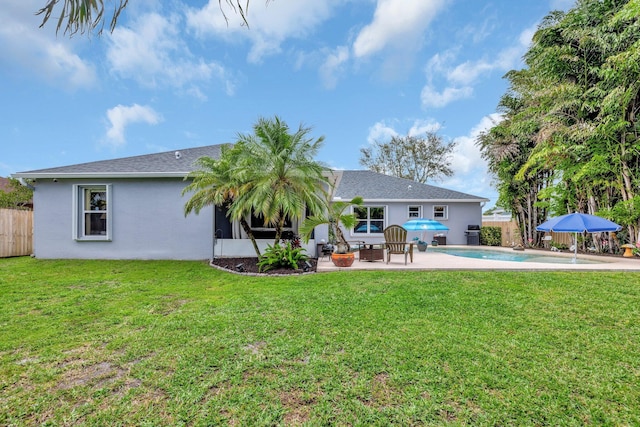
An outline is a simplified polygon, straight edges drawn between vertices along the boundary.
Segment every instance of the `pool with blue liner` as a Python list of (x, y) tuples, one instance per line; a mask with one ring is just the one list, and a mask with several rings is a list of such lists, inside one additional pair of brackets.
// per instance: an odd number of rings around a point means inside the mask
[[(573, 257), (565, 257), (549, 255), (542, 255), (538, 253), (528, 253), (525, 251), (515, 251), (511, 252), (479, 248), (463, 248), (438, 246), (436, 247), (429, 247), (429, 251), (448, 254), (450, 255), (478, 259), (483, 259), (500, 261), (523, 262), (533, 262), (555, 264), (573, 264)], [(578, 258), (576, 261), (577, 264), (599, 264), (603, 262)]]

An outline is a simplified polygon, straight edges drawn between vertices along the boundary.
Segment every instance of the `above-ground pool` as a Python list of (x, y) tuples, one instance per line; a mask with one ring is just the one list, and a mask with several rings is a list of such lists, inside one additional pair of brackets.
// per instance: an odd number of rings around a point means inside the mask
[[(463, 248), (439, 246), (435, 247), (430, 247), (429, 251), (437, 252), (457, 256), (478, 259), (482, 259), (502, 261), (551, 263), (560, 264), (574, 264), (573, 257), (565, 257), (549, 255), (542, 255), (538, 253), (528, 253), (524, 251), (515, 251), (511, 252), (487, 249), (483, 248)], [(602, 263), (599, 261), (582, 259), (578, 258), (575, 263), (582, 264), (595, 264)]]

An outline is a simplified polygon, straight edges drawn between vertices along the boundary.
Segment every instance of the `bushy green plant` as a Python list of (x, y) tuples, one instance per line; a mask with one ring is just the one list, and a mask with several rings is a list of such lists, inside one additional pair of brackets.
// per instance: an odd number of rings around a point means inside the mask
[(332, 201), (332, 193), (327, 193), (325, 202), (326, 208), (326, 212), (322, 214), (307, 217), (300, 226), (300, 232), (305, 243), (308, 242), (315, 228), (320, 225), (329, 224), (329, 230), (330, 240), (335, 238), (336, 244), (336, 248), (335, 252), (339, 254), (344, 254), (349, 252), (351, 248), (344, 235), (341, 226), (348, 230), (357, 225), (358, 221), (354, 213), (344, 213), (348, 208), (354, 206), (360, 206), (364, 203), (362, 197), (358, 196), (349, 201)]
[(556, 249), (559, 250), (565, 250), (569, 249), (569, 246), (566, 244), (553, 241), (550, 244), (551, 247)]
[(9, 188), (4, 191), (0, 190), (0, 208), (17, 209), (21, 210), (30, 209), (32, 197), (33, 197), (33, 190), (27, 186), (23, 186), (18, 180), (9, 177)]
[(500, 246), (502, 242), (502, 235), (501, 237), (502, 230), (500, 227), (490, 226), (481, 227), (480, 234), (480, 244), (490, 246)]
[(277, 268), (286, 268), (295, 269), (299, 268), (299, 263), (308, 260), (308, 256), (304, 253), (306, 249), (299, 247), (293, 247), (291, 241), (287, 241), (282, 244), (268, 245), (264, 253), (260, 258), (258, 265), (260, 271), (262, 272)]

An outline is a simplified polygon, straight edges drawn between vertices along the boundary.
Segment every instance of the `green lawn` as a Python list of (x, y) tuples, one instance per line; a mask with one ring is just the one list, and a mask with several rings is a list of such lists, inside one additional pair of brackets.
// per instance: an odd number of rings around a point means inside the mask
[(640, 425), (640, 275), (636, 273), (548, 272), (374, 272), (352, 271), (288, 277), (244, 277), (221, 272), (199, 262), (59, 261), (18, 258), (0, 260), (0, 425), (221, 425), (441, 425)]

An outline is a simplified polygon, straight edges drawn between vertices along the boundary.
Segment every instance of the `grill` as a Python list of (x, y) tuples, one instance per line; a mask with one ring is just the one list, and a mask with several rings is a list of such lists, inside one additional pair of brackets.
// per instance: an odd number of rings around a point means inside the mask
[(475, 224), (473, 225), (468, 225), (467, 229), (465, 232), (465, 234), (467, 238), (467, 245), (479, 245), (480, 243), (479, 239), (480, 229), (480, 225)]

